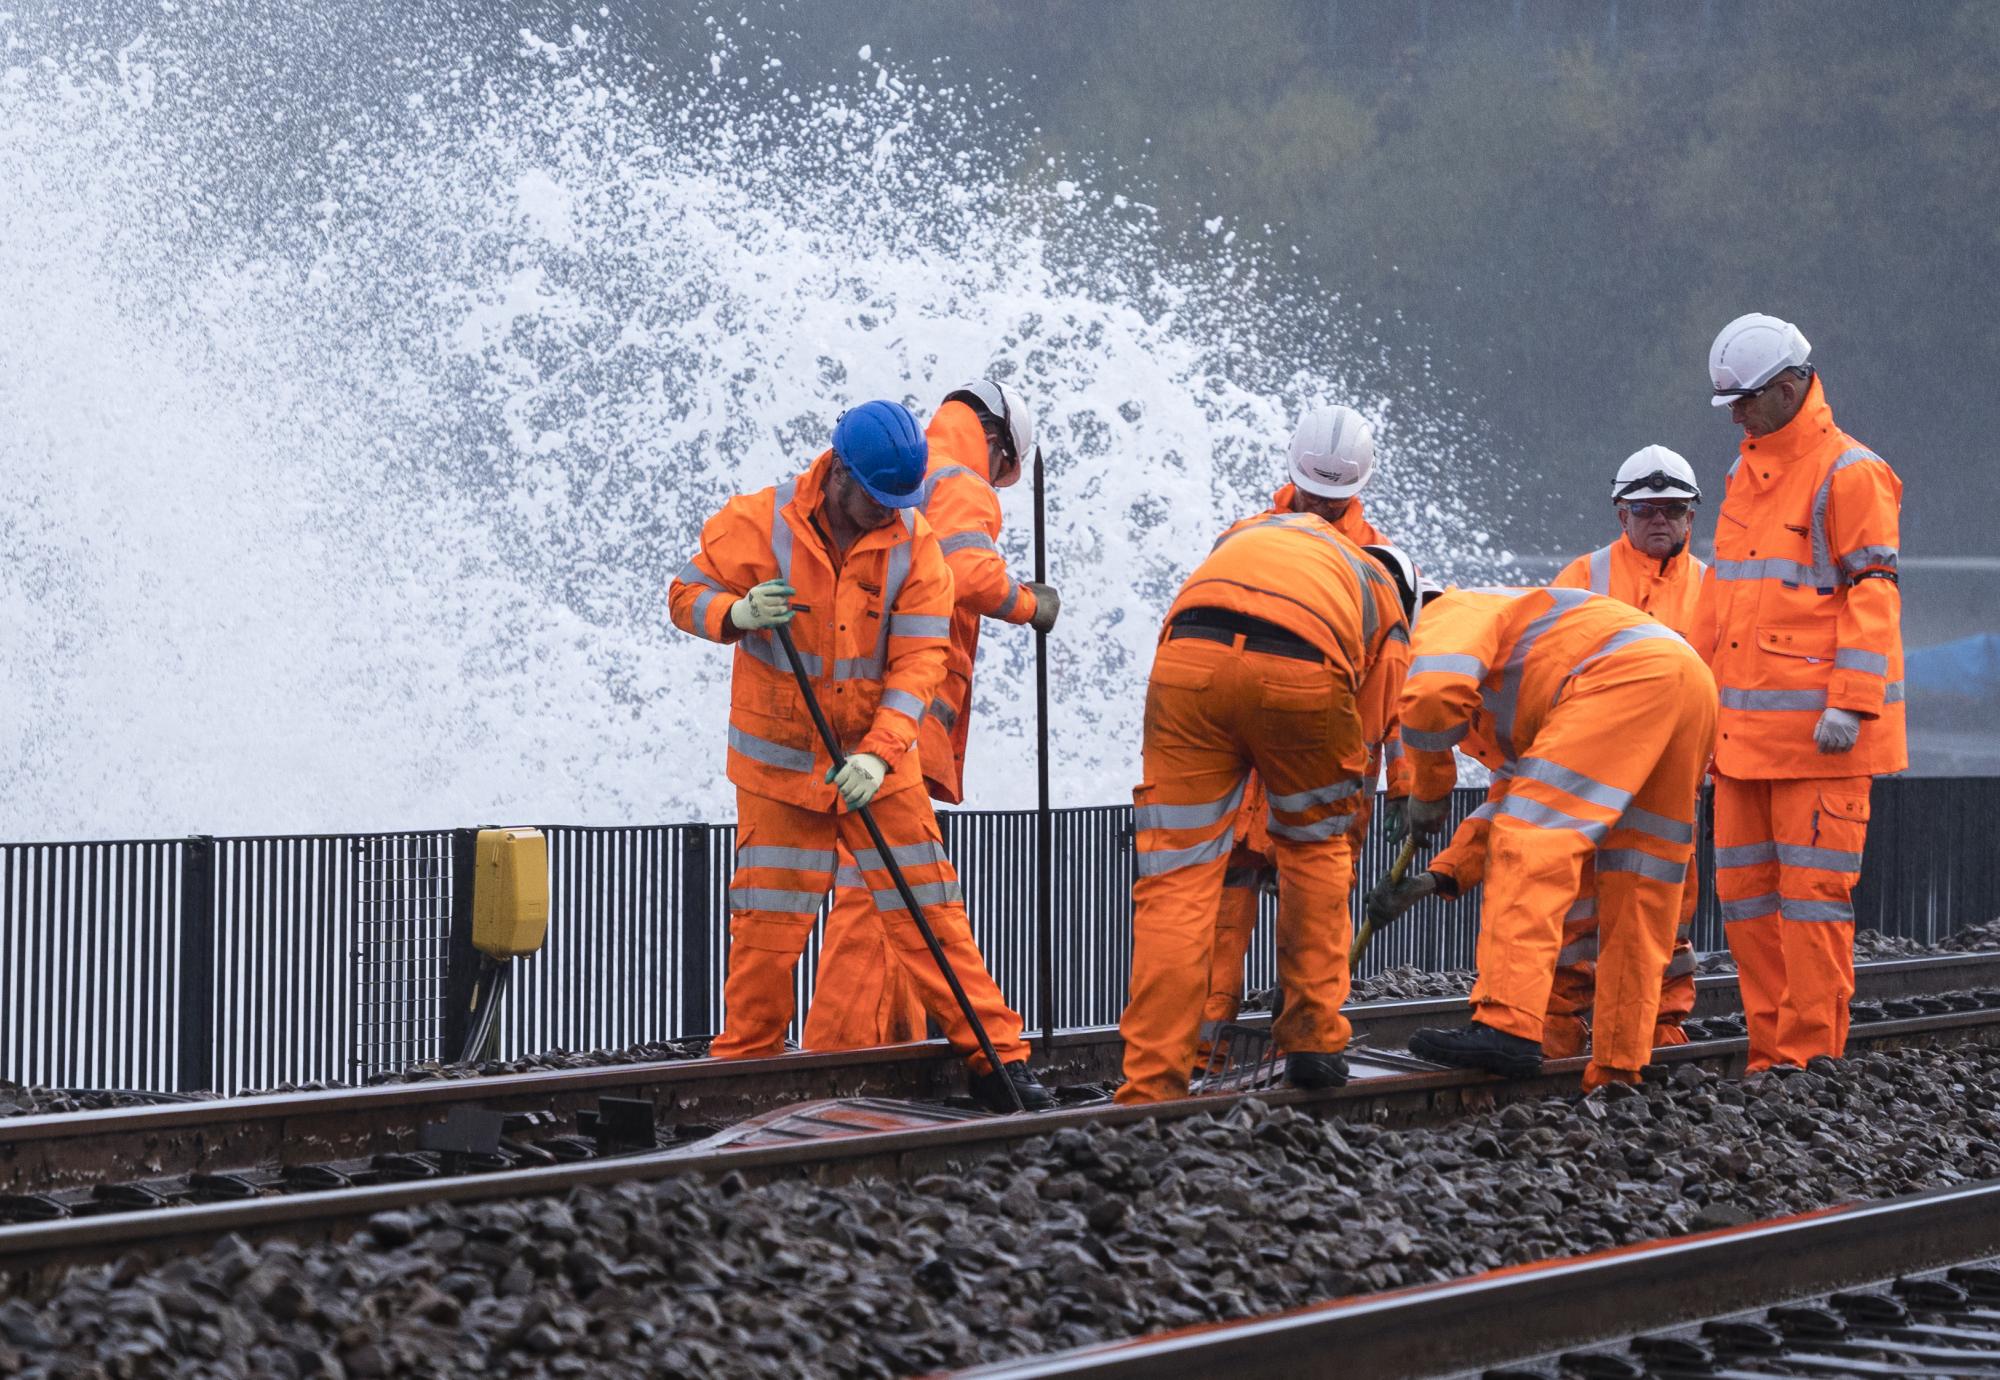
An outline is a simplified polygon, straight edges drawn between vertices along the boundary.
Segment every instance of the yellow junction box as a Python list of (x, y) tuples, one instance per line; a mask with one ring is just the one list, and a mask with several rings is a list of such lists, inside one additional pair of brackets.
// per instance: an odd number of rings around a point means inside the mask
[(478, 951), (496, 959), (506, 959), (538, 952), (545, 939), (550, 906), (546, 839), (540, 830), (532, 828), (483, 829), (477, 834), (473, 896), (473, 945)]

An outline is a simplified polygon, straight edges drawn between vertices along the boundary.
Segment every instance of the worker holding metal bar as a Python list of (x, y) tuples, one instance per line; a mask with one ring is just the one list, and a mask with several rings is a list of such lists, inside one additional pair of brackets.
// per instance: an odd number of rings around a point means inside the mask
[(1882, 458), (1836, 426), (1804, 335), (1791, 323), (1755, 312), (1730, 322), (1713, 341), (1709, 360), (1714, 407), (1726, 407), (1743, 434), (1719, 512), (1714, 562), (1700, 593), (1693, 644), (1709, 661), (1721, 689), (1721, 718), (1715, 757), (1716, 886), (1748, 1021), (1751, 1071), (1844, 1053), (1853, 985), (1853, 890), (1862, 866), (1873, 777), (1907, 767), (1898, 555), (1901, 480)]
[(1441, 829), (1456, 779), (1455, 747), (1491, 768), (1495, 779), (1482, 815), (1489, 830), (1472, 1020), (1467, 1029), (1418, 1031), (1410, 1049), (1441, 1063), (1528, 1077), (1542, 1065), (1542, 1035), (1566, 920), (1582, 893), (1586, 868), (1594, 865), (1600, 938), (1592, 1057), (1584, 1083), (1636, 1082), (1650, 1055), (1664, 974), (1670, 961), (1694, 842), (1697, 793), (1713, 742), (1716, 706), (1712, 676), (1682, 638), (1615, 599), (1574, 589), (1451, 589), (1427, 604), (1416, 628), (1410, 672), (1399, 707), (1400, 729), (1414, 778), (1403, 821), (1420, 837)]
[[(945, 674), (920, 721), (917, 755), (925, 787), (934, 799), (956, 804), (963, 800), (964, 765), (972, 710), (972, 683), (982, 619), (1052, 629), (1061, 603), (1053, 587), (1015, 578), (997, 547), (1003, 518), (996, 490), (1014, 485), (1035, 449), (1032, 412), (1024, 398), (998, 381), (980, 378), (949, 393), (925, 430), (929, 457), (917, 508), (929, 522), (953, 577), (954, 601)], [(925, 1031), (924, 1006), (904, 967), (890, 959), (887, 935), (851, 857), (842, 850), (834, 899), (822, 939), (817, 975), (802, 1040), (813, 1051), (856, 1048), (922, 1039)]]
[(1168, 614), (1150, 677), (1144, 717), (1144, 778), (1134, 792), (1137, 859), (1132, 987), (1120, 1028), (1126, 1046), (1120, 1102), (1151, 1102), (1185, 1095), (1212, 968), (1217, 913), (1237, 815), (1253, 768), (1266, 790), (1267, 826), (1279, 873), (1278, 972), (1284, 1007), (1272, 1029), (1294, 1086), (1328, 1089), (1345, 1083), (1349, 1024), (1339, 1010), (1347, 994), (1351, 853), (1345, 836), (1359, 815), (1372, 741), (1380, 740), (1408, 659), (1407, 618), (1394, 580), (1332, 525), (1327, 513), (1333, 501), (1307, 493), (1296, 512), (1263, 514), (1234, 524), (1182, 587)]
[[(837, 842), (851, 851), (889, 935), (892, 951), (953, 1046), (968, 1056), (973, 1096), (996, 1111), (1046, 1108), (1053, 1099), (1028, 1070), (1020, 1016), (1006, 1005), (971, 935), (956, 874), (920, 780), (914, 741), (944, 674), (953, 601), (951, 575), (928, 523), (917, 512), (928, 449), (915, 420), (899, 403), (870, 402), (842, 414), (826, 451), (801, 475), (731, 501), (704, 525), (698, 550), (671, 584), (671, 616), (682, 629), (735, 648), (726, 771), (737, 788), (738, 816), (724, 1028), (709, 1051), (721, 1059), (779, 1054), (794, 1008), (793, 971), (835, 872)], [(868, 807), (936, 935), (945, 962), (936, 961), (858, 813)], [(808, 682), (846, 756), (836, 769), (775, 631), (790, 629)], [(985, 1028), (1001, 1068), (990, 1067), (968, 1012)], [(960, 1008), (943, 967), (956, 973), (969, 1000)]]

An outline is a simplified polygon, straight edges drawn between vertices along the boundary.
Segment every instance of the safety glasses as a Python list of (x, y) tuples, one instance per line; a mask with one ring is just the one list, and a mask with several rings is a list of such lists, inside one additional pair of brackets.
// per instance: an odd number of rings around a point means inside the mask
[(1656, 518), (1678, 521), (1688, 517), (1693, 505), (1686, 501), (1627, 500), (1624, 505), (1635, 519)]

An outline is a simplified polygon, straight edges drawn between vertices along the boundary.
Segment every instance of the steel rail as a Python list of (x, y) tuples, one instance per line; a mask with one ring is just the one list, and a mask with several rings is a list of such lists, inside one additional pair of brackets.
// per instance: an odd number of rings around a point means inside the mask
[[(738, 1174), (753, 1180), (806, 1177), (831, 1182), (870, 1173), (914, 1173), (939, 1168), (1014, 1142), (1065, 1130), (1222, 1113), (1251, 1096), (1271, 1105), (1308, 1106), (1345, 1117), (1395, 1125), (1432, 1124), (1507, 1102), (1578, 1091), (1586, 1058), (1551, 1061), (1537, 1077), (1513, 1081), (1461, 1070), (1394, 1072), (1322, 1092), (1276, 1089), (1130, 1106), (1099, 1104), (1036, 1114), (957, 1120), (919, 1130), (875, 1131), (787, 1144), (757, 1143), (755, 1122), (694, 1146), (550, 1166), (302, 1193), (215, 1204), (185, 1205), (0, 1227), (0, 1279), (115, 1257), (129, 1249), (178, 1252), (227, 1234), (340, 1235), (381, 1211), (567, 1192), (574, 1188), (684, 1176)], [(1854, 1031), (1849, 1047), (1862, 1050), (1948, 1036), (2000, 1044), (2000, 1009), (1874, 1023)], [(1739, 1039), (1688, 1044), (1659, 1051), (1661, 1064), (1695, 1063), (1727, 1070), (1743, 1058), (1748, 1042)]]

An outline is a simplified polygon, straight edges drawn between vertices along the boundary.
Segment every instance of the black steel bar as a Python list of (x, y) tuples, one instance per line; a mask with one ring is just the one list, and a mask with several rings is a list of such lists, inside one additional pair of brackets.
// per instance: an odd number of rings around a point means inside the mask
[(453, 887), (444, 1000), (442, 1043), (448, 1058), (468, 1058), (474, 1053), (467, 1045), (473, 1031), (472, 1004), (479, 980), (480, 957), (472, 942), (473, 898), (477, 832), (471, 829), (455, 829), (451, 835), (451, 859)]
[[(1045, 1043), (1053, 1039), (1056, 1018), (1053, 991), (1055, 967), (1055, 944), (1053, 910), (1053, 822), (1051, 810), (1049, 723), (1048, 633), (1036, 630), (1036, 705), (1037, 709), (1036, 930), (1039, 948), (1039, 979), (1042, 1038)], [(1046, 585), (1046, 497), (1045, 466), (1040, 447), (1036, 447), (1033, 476), (1035, 581)]]
[(192, 836), (182, 842), (179, 930), (177, 1064), (176, 1091), (200, 1091), (213, 1089), (216, 1048), (215, 997), (215, 950), (214, 839), (209, 836)]

